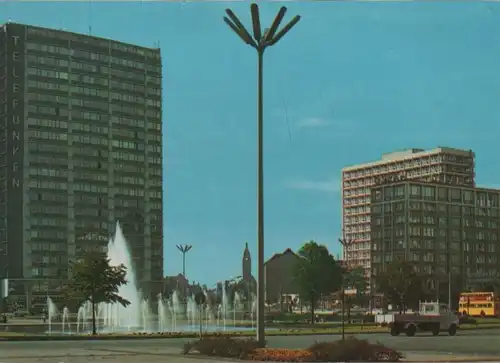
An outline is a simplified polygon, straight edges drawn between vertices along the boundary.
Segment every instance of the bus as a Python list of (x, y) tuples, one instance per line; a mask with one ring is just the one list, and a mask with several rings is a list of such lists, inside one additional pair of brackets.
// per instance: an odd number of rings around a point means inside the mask
[(459, 303), (459, 312), (466, 316), (479, 317), (492, 317), (500, 315), (500, 298), (495, 293), (491, 292), (464, 292), (460, 294)]

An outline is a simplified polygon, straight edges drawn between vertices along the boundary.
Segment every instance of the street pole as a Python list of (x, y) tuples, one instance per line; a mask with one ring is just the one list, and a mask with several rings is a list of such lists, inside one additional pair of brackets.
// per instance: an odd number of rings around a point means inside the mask
[(227, 17), (222, 18), (225, 22), (240, 38), (245, 43), (257, 50), (258, 62), (257, 103), (257, 173), (257, 238), (258, 250), (257, 309), (257, 339), (260, 346), (265, 346), (265, 293), (264, 289), (265, 283), (264, 258), (264, 207), (263, 136), (263, 57), (265, 49), (276, 44), (290, 29), (298, 23), (300, 16), (296, 16), (286, 25), (282, 29), (277, 31), (286, 13), (286, 7), (281, 7), (270, 28), (266, 29), (262, 32), (258, 5), (254, 3), (250, 6), (251, 12), (253, 32), (253, 36), (249, 33), (241, 22), (231, 9), (226, 9)]
[(184, 245), (180, 244), (175, 246), (177, 247), (177, 248), (182, 254), (183, 261), (182, 266), (182, 274), (185, 279), (186, 279), (185, 266), (186, 256), (187, 252), (188, 252), (192, 249), (192, 245), (188, 245), (186, 244)]
[(451, 313), (452, 308), (452, 304), (451, 306), (452, 300), (452, 284), (451, 280), (452, 278), (451, 271), (449, 268), (448, 275), (448, 309)]
[[(346, 271), (347, 266), (342, 268), (341, 275), (341, 305), (342, 303), (341, 312), (341, 339), (345, 341), (345, 317), (344, 319), (345, 311), (345, 280), (344, 275)], [(346, 239), (344, 229), (342, 231), (343, 238), (339, 238), (339, 242), (345, 250), (344, 253), (344, 262), (346, 262), (348, 255), (348, 250), (350, 245), (356, 241), (351, 239)]]

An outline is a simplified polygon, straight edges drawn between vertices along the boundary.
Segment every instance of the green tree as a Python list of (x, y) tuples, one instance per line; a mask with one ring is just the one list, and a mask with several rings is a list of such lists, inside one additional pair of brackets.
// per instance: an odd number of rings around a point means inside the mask
[(408, 261), (402, 260), (398, 260), (386, 265), (385, 271), (376, 276), (376, 280), (375, 280), (378, 286), (378, 291), (383, 294), (387, 302), (397, 307), (400, 313), (404, 312), (409, 307), (418, 308), (418, 301), (420, 297), (425, 292), (424, 283), (421, 276), (416, 273), (414, 264)]
[(361, 306), (365, 304), (367, 300), (368, 285), (368, 281), (365, 275), (365, 271), (363, 267), (356, 267), (349, 270), (343, 270), (343, 283), (344, 289), (349, 290), (355, 290), (355, 294), (346, 294), (344, 298), (347, 315), (347, 320), (350, 321), (351, 311), (353, 305), (359, 305)]
[(129, 305), (129, 301), (118, 295), (119, 287), (127, 283), (126, 276), (126, 268), (123, 264), (116, 266), (111, 266), (109, 260), (102, 253), (90, 251), (84, 254), (83, 258), (70, 264), (72, 276), (71, 280), (66, 288), (66, 296), (72, 297), (83, 302), (90, 301), (92, 308), (92, 334), (97, 335), (96, 322), (96, 308), (99, 303), (118, 303), (125, 307)]
[(299, 259), (294, 267), (294, 278), (299, 291), (299, 295), (301, 299), (307, 301), (311, 307), (311, 322), (314, 323), (315, 319), (315, 310), (316, 304), (321, 294), (327, 294), (335, 292), (340, 288), (341, 278), (341, 268), (334, 258), (329, 252), (326, 246), (320, 245), (313, 241), (309, 241), (302, 246), (298, 252)]

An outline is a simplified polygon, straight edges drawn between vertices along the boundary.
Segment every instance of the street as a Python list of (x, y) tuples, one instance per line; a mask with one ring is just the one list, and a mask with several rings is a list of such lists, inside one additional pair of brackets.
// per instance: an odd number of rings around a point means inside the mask
[[(70, 363), (91, 362), (95, 360), (101, 362), (115, 361), (124, 362), (149, 362), (164, 361), (164, 356), (170, 356), (169, 361), (182, 362), (187, 361), (181, 357), (176, 357), (182, 350), (183, 343), (189, 339), (136, 339), (138, 340), (92, 341), (51, 341), (29, 342), (0, 342), (1, 363), (21, 363), (34, 361), (46, 363)], [(495, 355), (500, 355), (500, 347), (498, 343), (499, 330), (471, 331), (464, 331), (453, 337), (443, 334), (437, 337), (433, 337), (429, 334), (421, 334), (414, 337), (399, 336), (394, 338), (388, 334), (380, 334), (358, 335), (358, 338), (368, 339), (373, 342), (377, 341), (406, 353), (410, 356), (414, 354), (428, 354), (444, 356), (449, 355), (463, 355), (468, 357), (476, 355), (490, 356)], [(339, 335), (329, 336), (284, 336), (268, 337), (268, 346), (286, 348), (304, 348), (317, 341), (340, 339)]]

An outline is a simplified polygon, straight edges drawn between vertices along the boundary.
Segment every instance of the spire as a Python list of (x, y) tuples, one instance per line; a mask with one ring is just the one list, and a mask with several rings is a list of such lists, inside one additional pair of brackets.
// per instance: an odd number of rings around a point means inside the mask
[(245, 250), (248, 250), (248, 242), (245, 242)]

